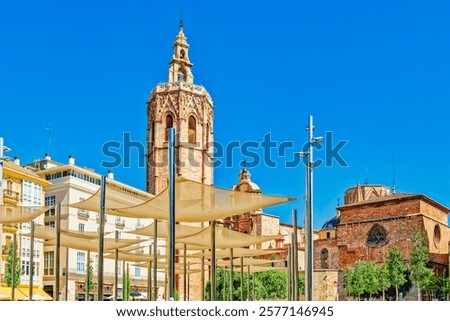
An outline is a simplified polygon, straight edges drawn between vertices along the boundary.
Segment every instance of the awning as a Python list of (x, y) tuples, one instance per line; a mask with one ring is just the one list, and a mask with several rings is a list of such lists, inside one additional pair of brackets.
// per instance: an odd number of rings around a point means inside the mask
[[(99, 241), (80, 237), (69, 236), (62, 234), (61, 237), (61, 246), (81, 250), (94, 252), (98, 252), (99, 248)], [(144, 240), (123, 239), (119, 240), (104, 238), (104, 251), (106, 252), (136, 244)], [(53, 240), (46, 241), (44, 245), (56, 245), (56, 239), (51, 239)]]
[[(252, 235), (238, 232), (222, 227), (215, 227), (215, 240), (216, 248), (222, 248), (222, 249), (243, 247), (251, 245), (263, 243), (263, 242), (273, 240), (279, 237), (279, 235), (272, 235), (266, 236)], [(176, 240), (180, 243), (195, 245), (200, 246), (206, 246), (211, 249), (211, 227), (203, 229), (200, 233), (181, 239)]]
[(31, 222), (34, 219), (43, 213), (50, 209), (50, 207), (40, 206), (22, 206), (4, 205), (0, 205), (0, 224), (11, 224)]
[[(175, 222), (201, 222), (214, 220), (240, 214), (270, 206), (294, 200), (293, 198), (272, 196), (242, 192), (225, 189), (203, 184), (182, 178), (177, 178), (175, 185)], [(109, 214), (126, 217), (139, 218), (150, 218), (169, 221), (169, 192), (168, 188), (164, 189), (159, 195), (142, 203), (128, 206), (123, 206), (124, 200), (128, 200), (126, 196), (117, 191), (110, 192), (107, 185), (105, 212)], [(72, 207), (98, 212), (100, 201), (100, 192), (98, 191), (90, 198), (82, 202), (71, 204)], [(121, 202), (114, 201), (121, 196)], [(138, 202), (137, 198), (132, 202)], [(113, 193), (115, 198), (111, 199)]]
[[(37, 286), (33, 286), (33, 301), (52, 301), (53, 299), (50, 295), (45, 292), (44, 290)], [(22, 298), (17, 300), (29, 300), (29, 286), (27, 285), (19, 285), (16, 289), (22, 293), (20, 294), (24, 294)]]
[[(247, 258), (243, 258), (241, 262), (241, 258), (238, 258), (233, 260), (233, 266), (241, 266), (241, 263), (242, 263), (243, 266), (255, 266), (269, 264), (283, 262), (286, 260), (273, 260), (261, 259)], [(220, 266), (229, 266), (231, 262), (227, 261), (221, 261), (217, 263)]]
[[(35, 228), (34, 237), (36, 238), (48, 240), (56, 239), (57, 231), (56, 233), (56, 228), (48, 226), (38, 225), (36, 225)], [(61, 235), (65, 235), (84, 239), (89, 239), (93, 240), (99, 238), (99, 233), (97, 232), (79, 231), (69, 230), (65, 230), (61, 229)], [(104, 233), (107, 234), (111, 234), (109, 233)]]
[[(0, 301), (11, 301), (12, 290), (11, 287), (5, 286), (3, 286), (7, 284), (2, 284), (0, 287)], [(14, 292), (15, 300), (17, 301), (21, 301), (29, 299), (27, 298), (29, 297), (19, 290), (19, 289), (20, 286), (15, 288), (15, 294)]]
[[(143, 191), (139, 194), (135, 193), (131, 190), (126, 190), (122, 188), (115, 185), (116, 184), (107, 181), (106, 187), (105, 204), (105, 214), (117, 215), (116, 211), (111, 209), (128, 207), (140, 204), (153, 198), (154, 196), (148, 193), (143, 192)], [(100, 199), (101, 189), (100, 187), (96, 193), (95, 193), (89, 198), (81, 202), (74, 203), (68, 205), (72, 207), (89, 211), (97, 212), (98, 214), (100, 207)]]
[[(189, 226), (191, 225), (175, 224), (175, 235), (176, 239), (184, 238), (198, 233), (205, 229), (207, 227)], [(169, 223), (166, 221), (158, 221), (157, 228), (157, 238), (169, 238)], [(130, 233), (150, 237), (154, 237), (154, 222), (144, 228), (127, 232)]]

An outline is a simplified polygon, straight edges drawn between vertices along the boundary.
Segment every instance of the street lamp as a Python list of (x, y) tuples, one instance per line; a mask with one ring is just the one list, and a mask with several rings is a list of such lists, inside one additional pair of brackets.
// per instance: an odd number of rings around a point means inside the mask
[(314, 143), (319, 143), (323, 141), (324, 137), (314, 137), (313, 134), (314, 130), (313, 121), (313, 116), (309, 115), (309, 124), (307, 128), (308, 136), (308, 151), (304, 151), (297, 153), (301, 157), (308, 157), (307, 164), (305, 170), (305, 205), (306, 209), (305, 214), (305, 231), (306, 229), (305, 238), (305, 292), (305, 301), (313, 301), (313, 241), (313, 186), (313, 171), (315, 164), (313, 161), (313, 151)]

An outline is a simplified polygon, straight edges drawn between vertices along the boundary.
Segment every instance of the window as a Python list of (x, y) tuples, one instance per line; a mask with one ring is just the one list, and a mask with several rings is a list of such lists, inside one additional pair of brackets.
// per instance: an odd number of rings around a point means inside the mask
[(77, 252), (77, 272), (84, 272), (85, 270), (85, 253), (83, 252)]
[(329, 253), (328, 249), (324, 248), (321, 252), (321, 269), (329, 269), (329, 264), (328, 260), (329, 258)]
[(190, 116), (188, 122), (188, 142), (191, 143), (195, 143), (196, 141), (196, 119), (192, 116)]
[(186, 79), (186, 74), (183, 68), (181, 66), (178, 70), (177, 79), (178, 82), (184, 82)]
[(438, 247), (441, 239), (441, 234), (439, 225), (436, 224), (434, 228), (434, 234), (433, 239), (435, 247)]
[(135, 276), (136, 278), (140, 278), (141, 276), (141, 269), (139, 267), (135, 267)]
[(78, 227), (78, 231), (83, 232), (85, 231), (85, 224), (81, 223), (79, 223)]
[(181, 49), (180, 54), (180, 58), (183, 59), (185, 58), (185, 53), (184, 49)]
[(45, 212), (45, 216), (55, 216), (55, 203), (56, 199), (54, 195), (52, 196), (46, 196), (45, 199), (45, 206), (54, 207)]
[(168, 133), (167, 129), (173, 127), (173, 119), (172, 114), (171, 116), (170, 114), (166, 116), (166, 125), (165, 136), (165, 140), (168, 141)]
[(370, 230), (368, 234), (367, 241), (367, 245), (370, 246), (379, 246), (383, 245), (387, 243), (387, 234), (385, 228), (383, 227), (379, 224), (375, 224)]
[(331, 236), (330, 232), (327, 232), (326, 234), (326, 238), (329, 239)]
[(54, 273), (54, 252), (52, 251), (50, 252), (44, 252), (44, 275), (53, 275)]

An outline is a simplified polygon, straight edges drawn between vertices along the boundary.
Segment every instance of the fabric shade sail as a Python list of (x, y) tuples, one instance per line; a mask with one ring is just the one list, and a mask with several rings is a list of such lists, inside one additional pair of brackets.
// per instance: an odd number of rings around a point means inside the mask
[[(118, 186), (111, 182), (107, 179), (106, 187), (105, 204), (105, 214), (118, 215), (114, 209), (128, 207), (137, 205), (147, 201), (153, 198), (154, 196), (148, 193), (141, 192), (141, 194), (135, 193), (130, 190), (126, 190)], [(81, 209), (98, 213), (100, 209), (101, 187), (92, 196), (85, 200), (80, 202), (69, 204), (70, 207)], [(140, 216), (142, 218), (146, 217)]]
[[(35, 228), (35, 233), (34, 237), (37, 238), (41, 239), (50, 240), (56, 239), (57, 233), (57, 232), (56, 228), (40, 225), (36, 225)], [(84, 239), (90, 239), (92, 240), (100, 238), (98, 232), (79, 231), (67, 230), (61, 230), (61, 235), (65, 235), (69, 236), (78, 237)]]
[[(61, 234), (61, 246), (75, 249), (87, 251), (98, 252), (99, 248), (99, 243), (97, 239), (89, 239), (82, 237), (78, 237)], [(122, 239), (118, 240), (106, 238), (104, 240), (104, 251), (106, 252), (136, 244), (143, 240)], [(44, 243), (47, 245), (56, 245), (56, 239), (52, 239)]]
[[(241, 262), (241, 257), (233, 260), (233, 266), (241, 266), (241, 263), (244, 266), (253, 266), (270, 264), (275, 263), (283, 262), (286, 260), (271, 260), (263, 259), (247, 258), (243, 258), (242, 261), (244, 262)], [(229, 266), (231, 262), (227, 261), (221, 261), (217, 263), (220, 266)]]
[(4, 205), (0, 205), (0, 224), (13, 224), (30, 222), (36, 218), (43, 213), (50, 209), (50, 207), (40, 206), (22, 206)]
[[(192, 226), (179, 224), (175, 224), (175, 235), (176, 239), (184, 238), (198, 233), (204, 230), (207, 227)], [(158, 221), (157, 226), (157, 238), (169, 238), (169, 223), (166, 221)], [(127, 232), (130, 233), (150, 237), (154, 237), (154, 222), (144, 228)]]
[[(130, 262), (147, 262), (154, 261), (154, 257), (153, 254), (132, 253), (126, 253), (119, 251), (118, 256), (118, 260)], [(111, 253), (106, 255), (105, 254), (105, 258), (111, 259), (115, 259), (115, 253)], [(166, 256), (158, 255), (158, 256), (158, 260)]]
[[(175, 185), (175, 222), (202, 222), (214, 220), (240, 214), (293, 200), (293, 198), (272, 196), (242, 192), (225, 189), (203, 184), (182, 178), (177, 178)], [(169, 221), (169, 192), (168, 188), (164, 189), (160, 194), (137, 205), (138, 199), (129, 202), (134, 204), (127, 206), (123, 204), (127, 199), (127, 195), (121, 195), (119, 191), (109, 191), (107, 185), (105, 213), (124, 217), (141, 218), (151, 218), (161, 220)], [(100, 201), (100, 192), (98, 191), (90, 198), (82, 202), (71, 204), (70, 206), (81, 209), (98, 212)]]
[[(235, 258), (246, 257), (253, 257), (268, 254), (273, 254), (266, 251), (268, 250), (259, 250), (243, 248), (233, 248), (233, 257)], [(230, 258), (230, 251), (231, 250), (227, 249), (225, 250), (217, 250), (215, 254), (216, 259)], [(209, 251), (205, 251), (204, 253), (200, 252), (198, 252), (192, 255), (194, 255), (200, 257), (204, 256), (205, 258), (210, 259), (211, 259), (212, 253)]]
[[(267, 236), (253, 235), (237, 232), (223, 227), (216, 227), (215, 230), (216, 248), (220, 248), (224, 249), (229, 248), (236, 248), (243, 247), (251, 245), (258, 244), (275, 239), (279, 237), (279, 235), (271, 235)], [(206, 246), (211, 249), (211, 227), (207, 227), (197, 234), (181, 239), (176, 240), (181, 243), (189, 244), (199, 246)]]

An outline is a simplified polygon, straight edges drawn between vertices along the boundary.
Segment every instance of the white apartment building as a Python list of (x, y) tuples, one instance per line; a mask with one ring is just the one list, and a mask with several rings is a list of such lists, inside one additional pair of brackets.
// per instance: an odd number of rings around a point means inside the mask
[[(52, 160), (50, 156), (46, 155), (44, 160), (37, 161), (27, 166), (33, 168), (40, 177), (51, 182), (51, 186), (46, 189), (45, 200), (45, 205), (50, 206), (61, 204), (61, 229), (77, 231), (98, 232), (99, 226), (99, 213), (93, 212), (66, 206), (87, 199), (100, 189), (101, 175), (86, 167), (76, 166), (74, 156), (69, 156), (67, 165)], [(94, 290), (90, 292), (90, 300), (96, 299), (97, 290), (96, 286), (98, 269), (98, 253), (96, 253), (61, 247), (61, 252), (60, 268), (61, 274), (59, 287), (61, 300), (86, 300), (86, 284), (88, 260), (93, 267), (94, 281), (95, 285)], [(105, 234), (113, 239), (117, 233), (118, 239), (137, 239), (144, 238), (127, 232), (146, 226), (151, 223), (152, 219), (143, 219), (123, 218), (106, 214), (105, 221)], [(53, 295), (55, 288), (55, 246), (45, 246), (43, 256), (43, 275), (44, 290)], [(128, 268), (131, 280), (131, 292), (147, 293), (147, 268), (140, 267), (130, 262)], [(113, 298), (114, 294), (114, 272), (115, 262), (111, 259), (104, 259), (104, 299)], [(136, 198), (148, 199), (151, 195), (138, 189), (115, 180), (111, 171), (108, 174), (108, 183), (118, 189), (123, 193), (128, 193)], [(44, 224), (52, 227), (56, 227), (56, 212), (54, 208), (45, 213)], [(124, 264), (120, 260), (118, 265), (119, 287), (118, 294), (121, 298), (122, 286), (122, 279)], [(149, 246), (152, 240), (144, 240), (138, 244), (143, 246), (134, 253), (149, 253)], [(164, 280), (162, 273), (158, 278)]]

